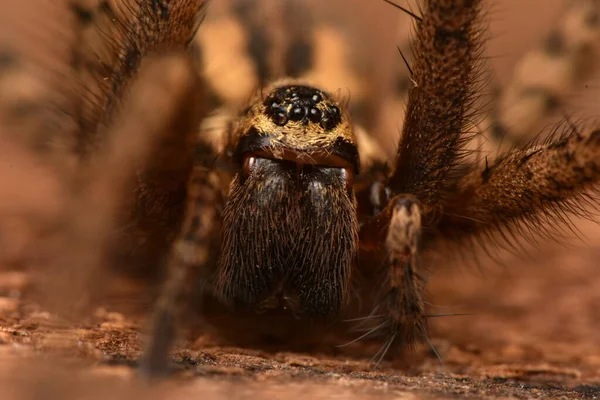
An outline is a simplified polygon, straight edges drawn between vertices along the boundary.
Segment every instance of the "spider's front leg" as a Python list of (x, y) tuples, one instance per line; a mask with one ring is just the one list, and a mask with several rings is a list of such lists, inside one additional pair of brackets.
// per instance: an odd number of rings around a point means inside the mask
[(203, 281), (202, 276), (207, 270), (211, 258), (210, 251), (211, 239), (219, 227), (220, 215), (218, 205), (222, 203), (220, 178), (215, 170), (197, 165), (193, 171), (188, 184), (186, 218), (169, 256), (167, 264), (167, 278), (161, 290), (160, 295), (154, 307), (149, 334), (149, 341), (141, 365), (143, 373), (150, 377), (163, 373), (168, 368), (168, 354), (176, 333), (177, 321), (184, 312), (191, 296), (191, 292), (199, 281)]
[(400, 342), (402, 346), (413, 344), (421, 339), (427, 331), (427, 312), (424, 300), (424, 292), (425, 280), (420, 269), (419, 250), (421, 231), (421, 207), (418, 200), (413, 195), (405, 194), (400, 194), (391, 199), (383, 211), (363, 226), (360, 233), (361, 245), (363, 249), (383, 243), (385, 249), (383, 262), (385, 279), (384, 297), (379, 300), (378, 310), (383, 306), (386, 311), (385, 319), (379, 327), (387, 332), (388, 344), (395, 340)]
[(421, 3), (422, 17), (417, 19), (416, 36), (413, 40), (414, 60), (411, 69), (411, 79), (414, 86), (410, 89), (405, 120), (393, 171), (386, 179), (381, 179), (370, 187), (369, 195), (372, 212), (383, 211), (363, 224), (360, 234), (362, 248), (370, 242), (377, 244), (387, 252), (386, 267), (391, 270), (384, 290), (387, 294), (383, 303), (378, 304), (377, 315), (385, 307), (383, 325), (388, 331), (388, 335), (406, 345), (411, 345), (420, 338), (427, 338), (426, 307), (423, 299), (425, 286), (423, 272), (419, 266), (418, 239), (422, 230), (435, 226), (441, 214), (448, 189), (461, 171), (460, 161), (466, 153), (465, 145), (468, 140), (466, 131), (473, 113), (470, 109), (476, 92), (481, 48), (480, 15), (481, 2), (469, 0), (426, 0)]

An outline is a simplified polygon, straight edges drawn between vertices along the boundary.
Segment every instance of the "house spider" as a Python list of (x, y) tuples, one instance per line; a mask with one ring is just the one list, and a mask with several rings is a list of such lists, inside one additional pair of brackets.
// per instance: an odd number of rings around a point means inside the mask
[[(392, 344), (405, 348), (427, 338), (429, 313), (425, 295), (427, 276), (422, 258), (449, 243), (466, 249), (483, 238), (497, 234), (501, 237), (541, 232), (545, 221), (564, 223), (568, 213), (585, 214), (600, 175), (600, 128), (566, 124), (548, 139), (513, 148), (494, 160), (478, 157), (470, 143), (477, 132), (483, 39), (482, 18), (483, 0), (423, 0), (414, 14), (413, 58), (408, 67), (410, 78), (403, 130), (392, 164), (382, 162), (377, 145), (351, 120), (352, 108), (329, 92), (297, 77), (298, 62), (282, 66), (278, 74), (286, 77), (271, 81), (269, 74), (260, 75), (260, 88), (237, 114), (224, 113), (208, 118), (210, 108), (221, 101), (192, 61), (203, 53), (190, 45), (209, 3), (199, 0), (138, 0), (116, 7), (103, 0), (96, 8), (72, 7), (83, 32), (93, 20), (104, 18), (115, 23), (88, 41), (104, 39), (110, 52), (86, 58), (84, 53), (73, 62), (81, 81), (90, 84), (78, 113), (78, 133), (72, 146), (82, 158), (95, 153), (132, 122), (129, 132), (148, 127), (146, 151), (146, 166), (135, 173), (136, 185), (123, 216), (135, 222), (134, 241), (143, 264), (165, 259), (166, 280), (155, 306), (147, 351), (143, 359), (143, 368), (152, 375), (163, 370), (182, 305), (199, 286), (206, 295), (245, 313), (282, 313), (301, 318), (334, 318), (358, 297), (371, 308), (369, 334), (383, 335), (382, 357)], [(160, 115), (152, 116), (149, 93), (160, 94)], [(260, 42), (253, 48), (260, 53)]]

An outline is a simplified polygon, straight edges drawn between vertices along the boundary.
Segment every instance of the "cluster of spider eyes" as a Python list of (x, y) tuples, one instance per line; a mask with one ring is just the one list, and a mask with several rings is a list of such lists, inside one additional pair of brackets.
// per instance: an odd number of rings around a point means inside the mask
[(322, 128), (326, 130), (333, 129), (341, 120), (340, 109), (336, 106), (329, 106), (324, 111), (315, 106), (323, 100), (321, 95), (317, 93), (313, 94), (310, 98), (302, 97), (296, 92), (292, 92), (285, 100), (278, 99), (271, 102), (268, 108), (269, 115), (275, 124), (279, 126), (284, 126), (289, 121), (297, 121), (319, 123)]

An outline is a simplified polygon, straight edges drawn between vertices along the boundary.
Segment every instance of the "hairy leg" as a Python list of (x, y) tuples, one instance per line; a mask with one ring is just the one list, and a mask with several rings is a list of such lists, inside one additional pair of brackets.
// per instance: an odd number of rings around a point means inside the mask
[(390, 271), (389, 285), (385, 302), (386, 309), (384, 316), (390, 337), (403, 336), (399, 339), (406, 345), (427, 336), (426, 311), (423, 299), (424, 275), (418, 264), (417, 245), (421, 229), (426, 229), (435, 223), (442, 208), (446, 189), (459, 173), (461, 158), (467, 153), (464, 147), (468, 137), (466, 131), (473, 113), (472, 108), (478, 81), (478, 62), (481, 50), (480, 12), (481, 2), (469, 0), (425, 0), (420, 7), (422, 16), (416, 20), (416, 36), (413, 42), (414, 60), (411, 68), (413, 85), (410, 89), (406, 117), (393, 171), (387, 180), (375, 183), (368, 191), (373, 211), (384, 210), (363, 224), (360, 234), (361, 246), (371, 243), (384, 248), (388, 257), (384, 263)]
[[(71, 8), (78, 33), (72, 56), (72, 65), (80, 87), (73, 106), (72, 114), (79, 127), (75, 148), (83, 163), (106, 145), (106, 129), (114, 124), (114, 115), (120, 111), (131, 86), (137, 79), (141, 63), (149, 54), (167, 49), (184, 52), (204, 17), (207, 3), (201, 0), (184, 0), (171, 2), (155, 1), (124, 0), (115, 4), (104, 1), (95, 2), (94, 8), (82, 1), (73, 1)], [(114, 231), (112, 246), (120, 269), (140, 273), (146, 276), (156, 274), (182, 222), (187, 180), (190, 174), (194, 157), (194, 136), (205, 110), (204, 90), (199, 90), (198, 78), (194, 78), (193, 88), (180, 105), (181, 112), (177, 118), (167, 121), (170, 126), (165, 128), (169, 133), (161, 137), (161, 143), (155, 147), (143, 166), (136, 171), (136, 180), (130, 184), (133, 190), (125, 191), (129, 196), (119, 218), (120, 228)], [(182, 76), (182, 80), (191, 80), (189, 76)]]
[[(143, 266), (143, 273), (160, 264), (180, 226), (186, 210), (189, 218), (184, 221), (182, 234), (168, 259), (167, 283), (157, 305), (148, 356), (145, 360), (146, 371), (150, 373), (166, 367), (166, 352), (171, 341), (172, 319), (178, 299), (186, 294), (183, 287), (191, 267), (203, 262), (203, 242), (207, 235), (197, 230), (212, 227), (211, 221), (214, 214), (213, 189), (214, 178), (200, 167), (193, 168), (196, 155), (197, 133), (206, 110), (206, 90), (191, 61), (188, 46), (204, 16), (208, 2), (200, 0), (159, 1), (124, 0), (113, 8), (107, 1), (101, 1), (96, 9), (90, 10), (74, 4), (73, 10), (87, 36), (75, 57), (81, 73), (80, 80), (87, 89), (84, 95), (84, 111), (76, 113), (81, 131), (78, 151), (84, 159), (106, 146), (105, 127), (113, 127), (125, 138), (135, 129), (155, 140), (145, 159), (134, 170), (136, 182), (129, 182), (133, 190), (120, 189), (129, 196), (129, 203), (120, 217), (127, 229), (120, 230), (126, 240), (116, 240), (121, 247), (133, 247), (142, 258), (134, 260)], [(131, 104), (141, 103), (147, 108), (155, 106), (154, 113), (146, 116), (136, 115), (142, 126), (123, 125), (113, 118), (128, 111)], [(176, 54), (159, 57), (157, 63), (163, 70), (153, 70), (154, 76), (141, 74), (140, 68), (151, 54), (168, 50)], [(166, 77), (170, 86), (161, 93), (147, 93), (143, 91), (158, 85), (161, 89)], [(134, 98), (128, 97), (132, 84), (138, 85), (141, 92)], [(122, 148), (111, 148), (120, 155)], [(143, 124), (149, 121), (153, 122), (149, 128)], [(184, 209), (187, 195), (188, 207)], [(101, 68), (89, 68), (95, 64)]]
[(385, 276), (381, 294), (373, 314), (378, 315), (383, 315), (377, 324), (378, 328), (384, 331), (388, 341), (397, 341), (402, 347), (414, 345), (418, 341), (423, 339), (427, 333), (427, 312), (424, 300), (425, 280), (421, 267), (419, 257), (421, 229), (421, 212), (419, 202), (414, 196), (406, 194), (400, 194), (391, 199), (383, 211), (363, 226), (360, 233), (360, 241), (363, 248), (383, 244), (384, 255), (382, 267), (382, 272)]
[(428, 0), (421, 3), (422, 17), (417, 23), (416, 36), (413, 41), (414, 59), (411, 67), (413, 86), (410, 90), (405, 121), (393, 172), (389, 178), (388, 185), (393, 193), (413, 193), (422, 204), (425, 220), (430, 219), (435, 211), (441, 207), (445, 187), (457, 172), (461, 158), (465, 152), (464, 146), (469, 137), (466, 130), (474, 113), (472, 109), (478, 83), (479, 61), (482, 46), (480, 20), (481, 1), (453, 0)]
[(455, 194), (446, 205), (436, 233), (443, 237), (458, 241), (473, 239), (483, 235), (499, 232), (505, 236), (517, 233), (538, 234), (549, 228), (564, 227), (568, 222), (568, 214), (573, 213), (586, 215), (594, 202), (590, 201), (600, 177), (600, 128), (579, 131), (573, 126), (569, 126), (566, 132), (543, 143), (531, 145), (521, 150), (513, 150), (490, 164), (474, 168), (458, 181)]
[(159, 375), (167, 371), (169, 349), (174, 339), (178, 323), (191, 298), (191, 291), (207, 277), (207, 265), (211, 259), (210, 254), (211, 239), (219, 225), (220, 214), (216, 209), (221, 202), (219, 177), (216, 172), (205, 167), (197, 166), (194, 170), (188, 184), (188, 193), (186, 213), (186, 219), (179, 235), (174, 244), (167, 263), (167, 277), (155, 306), (150, 324), (149, 341), (145, 354), (141, 362), (142, 373), (150, 377)]
[[(191, 97), (195, 95), (197, 81), (185, 54), (176, 52), (147, 57), (141, 68), (138, 81), (133, 84), (121, 110), (116, 114), (113, 125), (105, 133), (106, 145), (72, 176), (68, 184), (69, 196), (54, 226), (55, 236), (50, 242), (56, 255), (46, 268), (53, 278), (45, 281), (45, 290), (56, 291), (50, 300), (57, 299), (64, 303), (57, 305), (65, 311), (72, 311), (73, 306), (87, 305), (87, 300), (94, 295), (94, 291), (103, 286), (97, 283), (103, 267), (107, 264), (106, 251), (110, 245), (112, 233), (117, 223), (119, 212), (139, 169), (143, 167), (156, 149), (164, 144), (164, 139), (173, 133), (171, 121), (184, 118)], [(57, 279), (58, 274), (64, 274), (65, 279)], [(68, 281), (69, 289), (63, 288)]]
[(79, 38), (75, 43), (72, 56), (72, 64), (81, 86), (77, 100), (81, 105), (74, 105), (73, 115), (81, 129), (77, 150), (84, 155), (94, 153), (103, 143), (103, 127), (110, 124), (112, 118), (122, 105), (122, 100), (138, 74), (141, 63), (145, 56), (161, 49), (184, 49), (189, 44), (205, 15), (208, 3), (204, 0), (153, 1), (131, 0), (122, 0), (114, 4), (104, 0), (96, 1), (94, 9), (82, 0), (74, 0), (71, 5)]
[[(59, 254), (55, 261), (42, 266), (54, 277), (60, 273), (73, 279), (53, 279), (43, 283), (49, 288), (57, 281), (56, 298), (64, 297), (66, 307), (76, 304), (77, 295), (101, 288), (102, 284), (86, 285), (102, 264), (108, 264), (105, 255), (124, 203), (138, 193), (131, 193), (140, 177), (154, 186), (161, 186), (175, 175), (183, 174), (183, 189), (189, 173), (179, 157), (176, 164), (162, 155), (169, 151), (179, 152), (184, 147), (166, 137), (197, 125), (198, 112), (192, 110), (198, 103), (197, 79), (186, 62), (185, 47), (203, 14), (203, 1), (172, 2), (167, 6), (168, 16), (149, 6), (149, 2), (122, 0), (116, 9), (111, 9), (108, 1), (97, 1), (97, 7), (87, 9), (82, 1), (24, 7), (28, 15), (35, 18), (26, 20), (11, 14), (17, 24), (25, 27), (39, 23), (39, 30), (24, 32), (26, 40), (20, 57), (9, 59), (9, 69), (1, 68), (14, 76), (0, 82), (0, 86), (11, 89), (4, 84), (12, 81), (12, 87), (35, 88), (24, 92), (5, 90), (3, 99), (11, 104), (1, 104), (3, 117), (6, 111), (15, 116), (19, 107), (29, 115), (19, 114), (28, 124), (22, 129), (35, 134), (23, 139), (43, 158), (50, 154), (57, 165), (68, 197), (61, 205), (60, 213), (49, 230), (54, 235), (42, 247), (54, 247), (47, 252)], [(168, 170), (169, 178), (145, 178), (149, 175), (140, 174), (149, 163), (149, 171)], [(188, 14), (186, 19), (179, 15), (183, 10)], [(66, 290), (60, 288), (66, 284), (72, 285)], [(74, 283), (79, 277), (85, 281)]]

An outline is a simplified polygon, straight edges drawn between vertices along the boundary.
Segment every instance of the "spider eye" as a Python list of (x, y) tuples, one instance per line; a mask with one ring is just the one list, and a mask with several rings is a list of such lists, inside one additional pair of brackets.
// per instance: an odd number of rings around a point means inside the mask
[(315, 123), (320, 121), (322, 113), (321, 112), (318, 108), (314, 107), (310, 109), (309, 115), (309, 119), (313, 122)]
[(276, 114), (273, 117), (274, 122), (279, 126), (281, 126), (285, 125), (288, 121), (288, 116), (284, 112), (280, 112)]
[(323, 129), (328, 130), (332, 129), (335, 125), (333, 120), (327, 117), (321, 118), (320, 125)]
[(297, 106), (292, 109), (290, 117), (293, 121), (299, 121), (305, 118), (305, 117), (307, 113), (305, 108), (298, 106)]
[(313, 87), (298, 85), (288, 85), (276, 88), (272, 91), (264, 102), (265, 112), (276, 125), (281, 126), (285, 125), (289, 121), (301, 121), (305, 124), (311, 123), (319, 123), (322, 128), (326, 130), (332, 130), (341, 123), (341, 111), (339, 107), (332, 104), (332, 100), (322, 91)]

